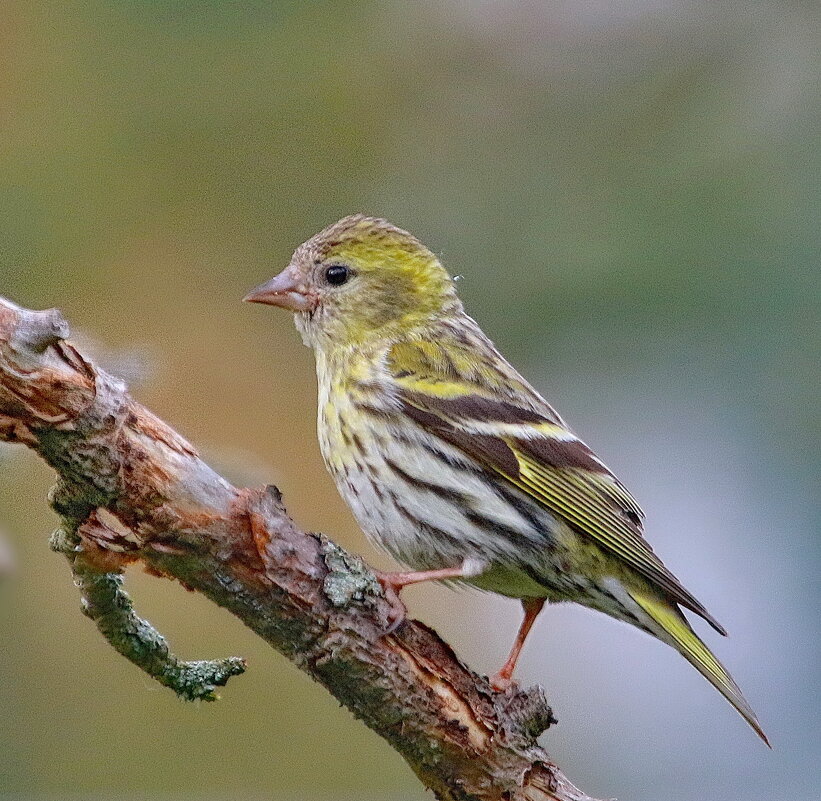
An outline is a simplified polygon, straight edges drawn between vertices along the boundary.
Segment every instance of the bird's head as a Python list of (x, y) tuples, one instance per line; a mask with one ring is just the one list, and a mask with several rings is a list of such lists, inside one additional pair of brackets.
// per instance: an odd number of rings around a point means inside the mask
[(320, 348), (361, 346), (374, 341), (394, 340), (429, 325), (442, 316), (460, 308), (453, 281), (434, 254), (411, 234), (382, 219), (353, 214), (334, 223), (298, 247), (285, 271), (246, 295), (246, 301), (278, 306), (294, 311), (297, 324), (307, 344)]

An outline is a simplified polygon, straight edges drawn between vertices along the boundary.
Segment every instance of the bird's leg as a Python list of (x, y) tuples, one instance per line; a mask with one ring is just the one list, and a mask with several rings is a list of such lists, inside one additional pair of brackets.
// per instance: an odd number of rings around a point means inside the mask
[(375, 576), (382, 587), (386, 598), (391, 606), (389, 633), (395, 630), (405, 619), (407, 615), (407, 610), (398, 593), (406, 586), (426, 581), (465, 578), (478, 575), (485, 566), (466, 559), (459, 567), (405, 572), (388, 572), (374, 571)]
[(464, 577), (465, 573), (463, 566), (453, 568), (445, 568), (421, 571), (399, 572), (389, 572), (385, 573), (377, 571), (375, 575), (384, 588), (389, 587), (397, 592), (406, 586), (417, 583), (433, 580), (440, 580)]
[(490, 678), (489, 682), (493, 688), (502, 691), (508, 689), (512, 683), (512, 676), (525, 641), (536, 619), (544, 606), (546, 598), (527, 598), (521, 600), (524, 611), (524, 617), (508, 657), (504, 665), (495, 675)]

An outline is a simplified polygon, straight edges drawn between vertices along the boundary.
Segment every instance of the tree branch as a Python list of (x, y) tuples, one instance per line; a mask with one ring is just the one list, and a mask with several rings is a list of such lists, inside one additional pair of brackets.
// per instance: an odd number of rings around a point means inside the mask
[(62, 520), (51, 546), (69, 558), (85, 612), (119, 652), (183, 698), (214, 699), (214, 689), (245, 669), (240, 658), (184, 663), (171, 654), (162, 635), (135, 614), (119, 575), (127, 564), (139, 560), (152, 573), (173, 578), (228, 610), (327, 689), (405, 758), (424, 784), (445, 801), (592, 801), (566, 779), (535, 740), (554, 720), (540, 688), (496, 693), (483, 678), (469, 670), (431, 629), (413, 620), (387, 635), (389, 606), (368, 566), (326, 538), (299, 531), (284, 510), (277, 488), (241, 489), (232, 486), (205, 464), (190, 444), (130, 397), (123, 383), (91, 365), (66, 339), (69, 327), (57, 311), (31, 312), (0, 299), (0, 440), (23, 443), (38, 453), (59, 475), (49, 499)]

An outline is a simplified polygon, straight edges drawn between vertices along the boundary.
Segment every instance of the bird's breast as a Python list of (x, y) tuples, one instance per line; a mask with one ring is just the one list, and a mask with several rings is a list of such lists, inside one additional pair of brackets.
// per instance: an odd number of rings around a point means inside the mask
[(482, 468), (451, 445), (419, 427), (393, 404), (389, 386), (381, 390), (376, 382), (366, 382), (354, 389), (329, 380), (320, 388), (318, 426), (322, 455), (339, 491), (368, 537), (399, 561), (418, 570), (459, 565), (466, 557), (497, 563), (513, 563), (530, 552), (544, 553), (556, 521), (549, 514), (520, 498), (515, 498)]

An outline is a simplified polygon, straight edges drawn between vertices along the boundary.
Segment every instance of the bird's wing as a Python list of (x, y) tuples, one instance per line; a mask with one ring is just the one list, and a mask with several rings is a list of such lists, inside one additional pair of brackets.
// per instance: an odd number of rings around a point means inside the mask
[[(512, 484), (665, 591), (675, 601), (703, 617), (720, 633), (727, 633), (694, 596), (688, 592), (658, 558), (642, 535), (643, 512), (632, 496), (607, 467), (567, 427), (547, 403), (505, 362), (502, 369), (476, 360), (475, 354), (428, 341), (400, 343), (392, 347), (387, 363), (401, 408), (416, 424), (454, 446)], [(471, 369), (460, 369), (463, 360)]]

